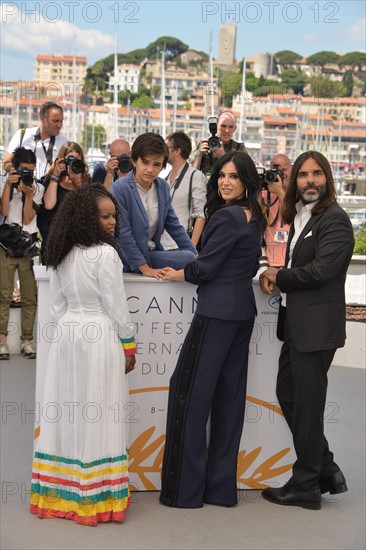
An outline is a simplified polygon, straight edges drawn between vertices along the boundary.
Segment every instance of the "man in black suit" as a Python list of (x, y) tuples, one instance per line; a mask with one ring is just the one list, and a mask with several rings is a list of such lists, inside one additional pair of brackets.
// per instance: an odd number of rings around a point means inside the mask
[(270, 295), (275, 285), (281, 290), (282, 297), (277, 330), (278, 337), (284, 341), (280, 356), (276, 392), (284, 415), (292, 433), (297, 459), (293, 466), (293, 475), (283, 488), (266, 488), (262, 493), (265, 499), (278, 504), (300, 506), (311, 509), (321, 509), (321, 493), (337, 494), (347, 491), (346, 480), (334, 460), (325, 437), (323, 421), (327, 388), (327, 373), (337, 348), (345, 345), (345, 293), (344, 288), (347, 270), (352, 256), (354, 240), (352, 227), (348, 216), (337, 203), (333, 177), (329, 163), (320, 152), (310, 151), (300, 155), (293, 165), (290, 182), (285, 196), (282, 214), (284, 221), (291, 224), (286, 253), (285, 268), (278, 269), (271, 267), (260, 276), (261, 289)]

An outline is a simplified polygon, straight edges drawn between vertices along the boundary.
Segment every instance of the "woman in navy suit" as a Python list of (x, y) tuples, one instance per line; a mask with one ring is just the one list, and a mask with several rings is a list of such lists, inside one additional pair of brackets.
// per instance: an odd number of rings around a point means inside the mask
[[(160, 501), (168, 506), (188, 508), (202, 507), (203, 503), (230, 506), (237, 504), (236, 476), (238, 452), (244, 419), (249, 344), (257, 310), (251, 280), (258, 270), (261, 240), (265, 224), (258, 198), (260, 186), (255, 164), (247, 153), (233, 151), (224, 155), (218, 162), (209, 182), (209, 201), (205, 208), (207, 224), (202, 235), (202, 249), (198, 258), (181, 270), (167, 270), (164, 279), (189, 282), (198, 285), (198, 301), (197, 310), (183, 345), (178, 362), (170, 383), (166, 442), (163, 463)], [(211, 412), (210, 440), (206, 457), (206, 425)]]
[[(117, 200), (122, 211), (120, 237), (119, 241), (125, 271), (139, 273), (145, 276), (162, 279), (167, 267), (178, 269), (183, 268), (195, 259), (197, 252), (184, 228), (180, 223), (171, 204), (170, 189), (168, 183), (157, 176), (166, 165), (169, 153), (166, 143), (160, 135), (152, 133), (146, 133), (139, 136), (132, 145), (131, 152), (131, 157), (134, 168), (126, 177), (119, 179), (112, 184), (111, 193)], [(179, 250), (165, 251), (160, 241), (164, 228), (177, 244)]]

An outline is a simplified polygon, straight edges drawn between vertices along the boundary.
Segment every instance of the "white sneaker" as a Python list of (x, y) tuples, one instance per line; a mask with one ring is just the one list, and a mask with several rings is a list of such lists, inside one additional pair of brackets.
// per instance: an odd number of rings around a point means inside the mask
[(33, 346), (30, 342), (26, 342), (21, 344), (21, 354), (25, 357), (29, 359), (35, 359), (36, 357), (36, 352)]
[(0, 360), (9, 360), (9, 350), (7, 345), (5, 342), (0, 344)]

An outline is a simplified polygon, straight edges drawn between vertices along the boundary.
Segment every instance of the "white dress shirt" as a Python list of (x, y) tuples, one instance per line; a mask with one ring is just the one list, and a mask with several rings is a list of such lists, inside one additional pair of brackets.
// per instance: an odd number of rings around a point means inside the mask
[(155, 250), (156, 246), (153, 240), (152, 240), (156, 232), (158, 224), (158, 196), (156, 187), (154, 181), (150, 187), (147, 191), (136, 182), (137, 189), (139, 193), (141, 199), (146, 211), (149, 223), (148, 242), (148, 246), (149, 250)]
[[(317, 201), (310, 203), (304, 205), (300, 199), (295, 205), (297, 213), (294, 219), (294, 234), (292, 238), (290, 243), (289, 254), (289, 260), (286, 268), (291, 269), (293, 251), (299, 237), (310, 219), (312, 214), (312, 210), (318, 202)], [(282, 300), (281, 305), (286, 308), (286, 293), (281, 293)]]

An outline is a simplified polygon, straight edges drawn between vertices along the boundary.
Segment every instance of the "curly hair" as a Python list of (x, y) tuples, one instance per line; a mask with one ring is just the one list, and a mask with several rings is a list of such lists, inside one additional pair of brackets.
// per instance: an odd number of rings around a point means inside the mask
[[(95, 245), (105, 243), (109, 244), (117, 249), (116, 242), (119, 236), (119, 225), (118, 221), (120, 212), (118, 204), (115, 198), (100, 184), (92, 184), (78, 188), (66, 196), (56, 213), (52, 221), (46, 248), (46, 263), (47, 267), (57, 268), (74, 246), (85, 248)], [(99, 218), (98, 201), (102, 198), (108, 198), (115, 204), (116, 213), (115, 239), (101, 229), (99, 222)]]
[[(205, 206), (205, 215), (208, 222), (214, 213), (221, 208), (237, 205), (248, 208), (255, 216), (261, 230), (264, 231), (266, 226), (266, 221), (263, 215), (259, 199), (260, 188), (259, 177), (254, 163), (252, 159), (247, 153), (234, 151), (230, 151), (221, 157), (218, 161), (208, 183), (208, 200)], [(219, 175), (223, 166), (232, 161), (237, 170), (238, 176), (245, 188), (246, 192), (243, 197), (228, 204), (225, 201), (218, 193), (218, 183)]]

